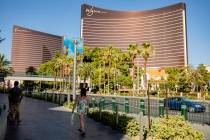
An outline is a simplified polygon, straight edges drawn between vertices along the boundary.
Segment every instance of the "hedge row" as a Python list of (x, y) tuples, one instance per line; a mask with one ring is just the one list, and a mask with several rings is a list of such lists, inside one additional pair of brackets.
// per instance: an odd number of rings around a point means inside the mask
[(102, 111), (101, 117), (100, 119), (100, 114), (98, 109), (90, 109), (88, 113), (88, 117), (92, 118), (96, 121), (99, 121), (105, 125), (109, 126), (120, 131), (121, 133), (126, 134), (131, 137), (136, 136), (139, 134), (140, 128), (139, 124), (134, 118), (127, 116), (124, 114), (118, 116), (118, 123), (116, 126), (116, 114), (114, 114), (110, 112), (106, 111)]
[(192, 127), (189, 123), (185, 121), (183, 117), (175, 115), (171, 115), (167, 120), (164, 116), (164, 118), (159, 118), (158, 120), (154, 121), (151, 127), (151, 129), (148, 133), (147, 138), (148, 136), (150, 140), (152, 139), (153, 140), (204, 140), (203, 134)]

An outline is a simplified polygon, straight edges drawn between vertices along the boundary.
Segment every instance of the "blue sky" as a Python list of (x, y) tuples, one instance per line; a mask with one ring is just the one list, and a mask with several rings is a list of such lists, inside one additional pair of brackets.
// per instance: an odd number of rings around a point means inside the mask
[(5, 42), (0, 43), (0, 53), (6, 54), (6, 58), (10, 60), (11, 55), (12, 37), (12, 31), (13, 25), (17, 25), (36, 30), (53, 34), (60, 35), (65, 35), (69, 37), (78, 37), (80, 33), (80, 12), (81, 4), (85, 3), (88, 4), (103, 8), (115, 10), (146, 10), (158, 8), (166, 6), (180, 2), (186, 3), (187, 9), (187, 24), (188, 46), (189, 64), (196, 66), (201, 63), (206, 64), (210, 64), (210, 43), (207, 41), (210, 41), (210, 0), (144, 0), (0, 0), (0, 28), (3, 32), (0, 32), (0, 36), (6, 38)]

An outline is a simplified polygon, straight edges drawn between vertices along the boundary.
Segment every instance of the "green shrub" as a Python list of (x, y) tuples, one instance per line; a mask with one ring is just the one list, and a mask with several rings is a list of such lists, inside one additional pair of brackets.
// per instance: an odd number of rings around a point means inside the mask
[(210, 95), (207, 95), (209, 96), (205, 96), (207, 97), (204, 99), (209, 100), (210, 100)]
[(63, 104), (64, 106), (65, 107), (71, 109), (73, 109), (74, 103), (75, 102), (71, 102), (69, 103), (67, 102)]
[(185, 119), (180, 116), (172, 115), (174, 116), (169, 116), (169, 118), (168, 119), (164, 118), (159, 118), (159, 120), (154, 122), (151, 127), (151, 129), (148, 133), (148, 136), (146, 137), (150, 137), (155, 140), (203, 140), (203, 134), (193, 128), (192, 127), (188, 122), (187, 122), (183, 120)]
[(94, 119), (95, 121), (99, 121), (103, 123), (103, 124), (111, 127), (120, 131), (121, 133), (126, 134), (131, 137), (139, 135), (138, 134), (140, 129), (139, 124), (134, 118), (130, 117), (129, 117), (124, 114), (118, 116), (118, 125), (116, 125), (116, 114), (114, 114), (110, 112), (106, 111), (102, 111), (101, 118), (100, 120), (100, 114), (98, 109), (91, 109), (90, 111), (89, 109), (88, 115), (89, 117)]

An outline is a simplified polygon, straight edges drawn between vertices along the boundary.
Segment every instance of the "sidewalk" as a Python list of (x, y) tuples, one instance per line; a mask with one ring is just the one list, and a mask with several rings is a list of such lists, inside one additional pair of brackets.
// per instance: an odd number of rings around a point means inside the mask
[[(79, 131), (77, 130), (79, 127), (79, 120), (75, 118), (75, 124), (71, 127), (70, 120), (71, 112), (63, 107), (61, 107), (52, 103), (37, 100), (28, 98), (23, 98), (20, 108), (22, 122), (20, 126), (16, 127), (12, 126), (8, 126), (6, 135), (5, 140), (99, 140), (97, 139), (104, 140), (128, 140), (128, 138), (120, 134), (116, 131), (108, 127), (94, 121), (88, 118), (87, 117), (86, 133), (87, 133), (85, 137), (81, 137)], [(0, 102), (7, 102), (7, 96), (0, 94)]]

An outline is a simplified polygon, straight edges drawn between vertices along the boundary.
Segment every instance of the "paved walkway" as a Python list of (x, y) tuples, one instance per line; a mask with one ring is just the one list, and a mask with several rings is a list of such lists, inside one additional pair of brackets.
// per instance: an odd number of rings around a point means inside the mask
[[(97, 139), (104, 140), (128, 140), (128, 138), (120, 134), (116, 131), (108, 127), (102, 125), (92, 120), (87, 118), (87, 122), (86, 129), (87, 133), (85, 137), (81, 137), (77, 129), (79, 127), (79, 123), (75, 123), (72, 127), (70, 121), (71, 112), (63, 107), (47, 102), (29, 98), (24, 97), (21, 104), (20, 108), (22, 123), (17, 127), (12, 126), (8, 126), (6, 135), (5, 140), (99, 140)], [(0, 102), (3, 102), (7, 103), (7, 96), (0, 93)], [(77, 118), (74, 122), (79, 122)]]

